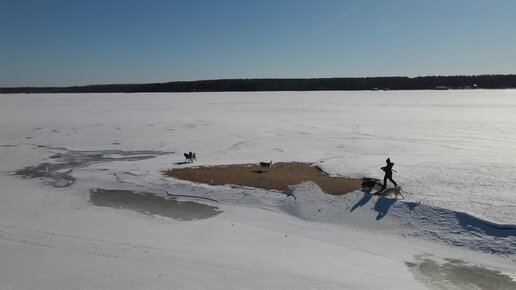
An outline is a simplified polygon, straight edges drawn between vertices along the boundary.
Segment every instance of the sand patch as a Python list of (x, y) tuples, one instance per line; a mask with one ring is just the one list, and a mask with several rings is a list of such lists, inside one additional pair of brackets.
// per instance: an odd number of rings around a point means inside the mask
[(218, 166), (206, 167), (195, 167), (172, 169), (165, 172), (165, 175), (179, 179), (212, 185), (223, 185), (228, 184), (254, 187), (269, 190), (278, 190), (284, 192), (291, 192), (290, 186), (299, 184), (305, 181), (311, 181), (317, 184), (325, 193), (336, 195), (341, 195), (362, 188), (361, 184), (363, 180), (341, 177), (332, 177), (325, 173), (320, 168), (309, 163), (295, 162), (282, 162), (278, 163), (274, 163), (270, 171), (264, 171), (256, 164), (242, 164)]

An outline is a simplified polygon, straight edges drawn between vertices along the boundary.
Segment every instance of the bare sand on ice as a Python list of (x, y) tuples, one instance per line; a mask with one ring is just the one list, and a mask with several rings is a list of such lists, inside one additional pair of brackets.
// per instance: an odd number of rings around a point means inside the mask
[(257, 164), (243, 164), (227, 165), (204, 167), (205, 166), (172, 169), (165, 172), (165, 175), (178, 179), (185, 180), (212, 185), (223, 185), (227, 184), (260, 188), (268, 190), (276, 190), (284, 192), (291, 192), (290, 186), (299, 184), (305, 181), (311, 181), (317, 184), (326, 193), (334, 195), (340, 195), (348, 193), (361, 188), (362, 180), (343, 177), (334, 177), (330, 176), (324, 172), (318, 167), (310, 163), (298, 162), (280, 162), (278, 163), (273, 163), (272, 169), (268, 171), (262, 168)]

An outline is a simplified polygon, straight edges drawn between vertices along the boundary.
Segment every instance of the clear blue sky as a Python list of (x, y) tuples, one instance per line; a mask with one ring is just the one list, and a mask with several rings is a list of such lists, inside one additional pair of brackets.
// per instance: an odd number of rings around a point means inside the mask
[(46, 86), (79, 85), (105, 83), (134, 83), (227, 78), (397, 76), (516, 73), (516, 0), (270, 0), (185, 0), (181, 1), (149, 0), (145, 1), (121, 0), (0, 0), (0, 86)]

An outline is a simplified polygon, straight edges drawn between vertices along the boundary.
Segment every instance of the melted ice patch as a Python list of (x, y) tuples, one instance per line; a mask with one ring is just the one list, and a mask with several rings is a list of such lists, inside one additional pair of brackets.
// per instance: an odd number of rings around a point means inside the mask
[(415, 257), (416, 262), (406, 262), (407, 267), (415, 275), (416, 279), (422, 282), (431, 289), (477, 289), (481, 290), (486, 289), (496, 289), (500, 290), (511, 289), (516, 289), (516, 282), (509, 276), (497, 270), (490, 269), (477, 265), (472, 265), (458, 259), (445, 259), (441, 261), (430, 255), (419, 255)]
[(49, 157), (57, 163), (47, 162), (33, 166), (29, 166), (15, 171), (13, 174), (22, 176), (28, 178), (41, 178), (55, 187), (67, 187), (73, 184), (76, 180), (71, 174), (75, 169), (87, 166), (92, 164), (119, 161), (136, 161), (154, 158), (160, 155), (172, 154), (174, 152), (154, 151), (132, 151), (110, 150), (88, 151), (75, 151), (64, 148), (50, 148), (61, 151)]
[(177, 201), (177, 199), (160, 197), (150, 193), (121, 190), (94, 189), (90, 193), (90, 202), (96, 206), (109, 207), (121, 209), (128, 209), (147, 214), (153, 214), (167, 217), (182, 221), (186, 221), (210, 218), (222, 212), (216, 207), (191, 201)]

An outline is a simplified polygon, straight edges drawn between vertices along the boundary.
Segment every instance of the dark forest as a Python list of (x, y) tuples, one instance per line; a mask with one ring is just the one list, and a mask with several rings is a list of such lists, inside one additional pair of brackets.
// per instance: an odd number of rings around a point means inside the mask
[(459, 75), (451, 76), (397, 77), (364, 77), (342, 78), (326, 78), (266, 79), (226, 79), (191, 81), (180, 81), (161, 83), (131, 84), (112, 84), (77, 86), (61, 87), (14, 87), (0, 88), (0, 93), (108, 93), (123, 92), (127, 93), (146, 92), (213, 92), (236, 91), (309, 91), (332, 90), (430, 90), (436, 89), (440, 90), (451, 89), (497, 89), (516, 88), (516, 75), (484, 75), (466, 76)]

